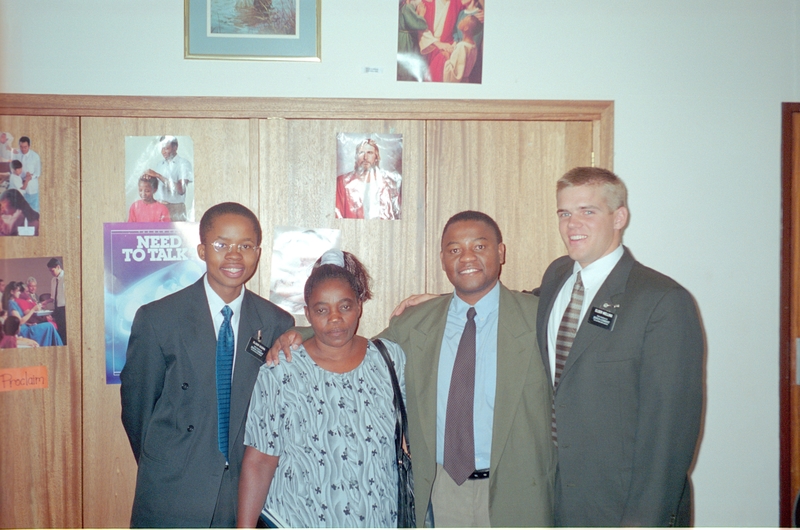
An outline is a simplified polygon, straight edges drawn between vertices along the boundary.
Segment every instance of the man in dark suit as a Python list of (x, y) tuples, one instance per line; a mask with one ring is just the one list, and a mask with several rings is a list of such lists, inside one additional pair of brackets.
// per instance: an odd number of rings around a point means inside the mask
[(557, 182), (559, 229), (569, 254), (554, 261), (545, 272), (539, 294), (537, 333), (540, 349), (551, 383), (555, 381), (553, 435), (558, 451), (555, 502), (556, 526), (660, 526), (689, 524), (691, 491), (688, 473), (694, 456), (700, 428), (702, 404), (704, 339), (697, 310), (691, 295), (675, 281), (638, 263), (620, 241), (628, 219), (626, 186), (615, 174), (600, 168), (573, 168)]
[[(251, 346), (253, 339), (269, 344), (294, 323), (290, 315), (243, 287), (257, 269), (262, 234), (258, 219), (248, 208), (236, 203), (221, 203), (209, 209), (200, 222), (199, 257), (207, 264), (207, 274), (192, 286), (139, 308), (133, 322), (125, 366), (121, 374), (122, 421), (138, 464), (137, 484), (131, 519), (131, 527), (231, 527), (235, 525), (239, 474), (244, 451), (243, 439), (246, 414), (253, 386), (263, 359), (257, 348)], [(228, 424), (227, 435), (223, 434), (226, 420)]]

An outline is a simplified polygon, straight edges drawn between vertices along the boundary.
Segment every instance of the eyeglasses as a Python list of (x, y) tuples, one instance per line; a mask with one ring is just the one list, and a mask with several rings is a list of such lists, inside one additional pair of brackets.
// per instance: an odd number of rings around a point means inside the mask
[(219, 253), (222, 252), (232, 252), (237, 251), (242, 254), (256, 254), (260, 247), (245, 243), (241, 244), (231, 243), (232, 244), (227, 244), (221, 241), (214, 241), (211, 245), (214, 250)]

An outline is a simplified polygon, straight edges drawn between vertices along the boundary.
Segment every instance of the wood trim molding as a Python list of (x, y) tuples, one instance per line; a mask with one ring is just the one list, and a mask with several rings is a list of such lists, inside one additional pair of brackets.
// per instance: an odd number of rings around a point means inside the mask
[(282, 98), (200, 97), (91, 96), (86, 95), (0, 94), (0, 115), (113, 117), (122, 115), (126, 117), (180, 117), (203, 118), (374, 119), (475, 120), (516, 120), (601, 121), (607, 128), (608, 118), (613, 115), (613, 101), (505, 100), (457, 100)]

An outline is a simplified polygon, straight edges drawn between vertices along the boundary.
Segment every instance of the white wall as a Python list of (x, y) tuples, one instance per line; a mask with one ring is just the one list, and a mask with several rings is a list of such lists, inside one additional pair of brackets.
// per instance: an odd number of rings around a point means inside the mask
[[(639, 260), (676, 278), (693, 292), (699, 303), (708, 337), (707, 412), (703, 442), (694, 475), (698, 526), (778, 526), (778, 373), (780, 198), (780, 103), (798, 100), (798, 4), (791, 0), (558, 0), (488, 0), (483, 86), (451, 86), (394, 82), (396, 0), (323, 0), (322, 64), (183, 60), (183, 2), (179, 0), (0, 0), (0, 92), (120, 95), (399, 98), (603, 99), (615, 100), (615, 170), (630, 186), (632, 222), (625, 239)], [(364, 66), (383, 68), (382, 74), (362, 74)]]

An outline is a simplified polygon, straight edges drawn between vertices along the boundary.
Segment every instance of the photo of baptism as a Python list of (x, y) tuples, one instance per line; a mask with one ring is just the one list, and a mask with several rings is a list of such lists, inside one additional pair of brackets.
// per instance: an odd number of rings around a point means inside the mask
[(0, 528), (597, 528), (601, 527), (800, 528), (800, 60), (800, 10), (796, 0), (593, 1), (485, 0), (193, 0), (114, 2), (91, 0), (0, 1), (0, 325)]

